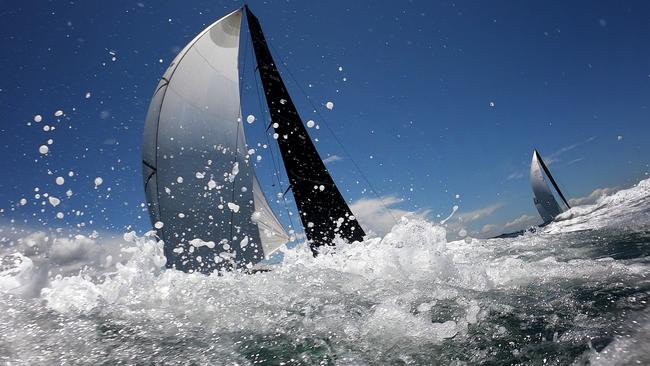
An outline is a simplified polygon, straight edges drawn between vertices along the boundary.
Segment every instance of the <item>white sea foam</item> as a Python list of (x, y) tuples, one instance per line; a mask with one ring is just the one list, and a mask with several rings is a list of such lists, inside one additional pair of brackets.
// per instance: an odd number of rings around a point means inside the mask
[[(593, 240), (584, 232), (576, 233), (574, 225), (584, 229), (619, 230), (622, 223), (641, 228), (650, 204), (646, 199), (650, 183), (643, 181), (635, 187), (601, 199), (594, 207), (576, 207), (562, 223), (518, 238), (447, 241), (444, 227), (418, 218), (403, 218), (387, 235), (352, 244), (337, 242), (335, 247), (325, 247), (315, 259), (306, 243), (284, 250), (284, 260), (270, 271), (252, 275), (234, 272), (208, 276), (164, 269), (163, 243), (149, 233), (141, 237), (129, 232), (118, 242), (79, 236), (62, 238), (39, 232), (17, 240), (16, 245), (5, 249), (7, 266), (0, 274), (0, 291), (36, 301), (27, 303), (31, 311), (44, 318), (63, 319), (65, 326), (49, 331), (49, 320), (28, 320), (32, 315), (21, 315), (25, 304), (16, 300), (0, 300), (0, 329), (5, 335), (9, 328), (23, 329), (29, 337), (5, 344), (24, 364), (44, 360), (57, 364), (71, 351), (84, 363), (99, 362), (112, 343), (119, 347), (112, 359), (157, 363), (249, 363), (263, 347), (281, 362), (304, 356), (309, 361), (333, 358), (380, 364), (422, 357), (416, 364), (436, 362), (435, 354), (458, 348), (457, 355), (442, 360), (464, 359), (468, 349), (480, 349), (475, 340), (499, 342), (527, 330), (541, 316), (555, 343), (586, 346), (597, 334), (603, 322), (617, 328), (620, 321), (594, 315), (584, 308), (589, 304), (569, 295), (576, 289), (641, 285), (649, 269), (643, 258), (620, 259), (591, 254)], [(611, 364), (618, 360), (648, 360), (648, 351), (622, 336), (601, 351), (591, 350), (583, 356), (597, 364)], [(503, 345), (506, 354), (513, 358), (525, 344)], [(641, 340), (649, 339), (648, 320), (635, 330)], [(247, 237), (240, 237), (232, 250), (250, 249)], [(491, 360), (492, 354), (477, 352), (473, 364)], [(199, 248), (214, 243), (196, 239), (190, 243)], [(36, 350), (36, 345), (58, 343), (58, 347)], [(154, 345), (155, 352), (143, 348), (143, 342)], [(189, 349), (173, 346), (190, 343)], [(43, 275), (43, 268), (48, 268), (50, 275)], [(303, 347), (303, 353), (290, 351)]]
[(650, 214), (647, 209), (650, 205), (650, 179), (646, 179), (641, 181), (633, 187), (628, 189), (622, 190), (610, 195), (603, 195), (594, 204), (574, 207), (558, 216), (557, 221), (547, 226), (544, 231), (550, 233), (558, 233), (598, 229), (623, 225), (640, 226), (646, 226), (650, 220)]

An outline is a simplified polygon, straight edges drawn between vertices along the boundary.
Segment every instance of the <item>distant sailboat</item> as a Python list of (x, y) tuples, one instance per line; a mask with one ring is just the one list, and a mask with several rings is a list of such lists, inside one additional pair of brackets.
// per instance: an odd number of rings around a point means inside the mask
[(200, 33), (179, 53), (162, 76), (150, 103), (145, 125), (142, 162), (145, 189), (151, 221), (163, 242), (168, 267), (190, 272), (210, 273), (216, 270), (250, 267), (271, 254), (290, 239), (269, 205), (257, 179), (246, 142), (242, 120), (238, 64), (241, 24), (245, 13), (259, 73), (280, 152), (306, 236), (314, 253), (323, 245), (330, 245), (337, 236), (350, 242), (362, 240), (365, 234), (338, 189), (315, 148), (285, 86), (272, 57), (258, 19), (245, 7), (234, 11), (215, 22)]
[[(532, 158), (530, 174), (534, 203), (545, 224), (547, 224), (554, 220), (556, 216), (570, 208), (570, 206), (558, 186), (555, 180), (546, 166), (537, 150), (534, 150)], [(547, 176), (555, 190), (561, 199), (565, 206), (564, 208), (557, 201), (546, 181), (544, 178), (544, 174)]]

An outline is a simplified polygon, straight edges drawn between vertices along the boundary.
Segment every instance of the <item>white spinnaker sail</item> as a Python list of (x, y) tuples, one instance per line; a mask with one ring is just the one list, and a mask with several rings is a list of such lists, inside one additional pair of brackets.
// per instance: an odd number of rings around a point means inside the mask
[[(252, 164), (248, 159), (240, 108), (238, 61), (242, 12), (240, 8), (209, 26), (182, 50), (166, 71), (152, 99), (147, 117), (143, 155), (146, 192), (153, 222), (162, 221), (163, 227), (158, 231), (165, 242), (165, 253), (169, 266), (184, 270), (194, 270), (209, 272), (233, 261), (239, 266), (260, 261), (266, 254), (258, 226), (252, 219), (258, 204), (254, 192), (255, 177)], [(270, 209), (266, 215), (277, 221)], [(269, 207), (265, 200), (262, 205)]]
[(554, 196), (544, 177), (544, 173), (540, 163), (537, 151), (534, 151), (531, 163), (531, 168), (530, 172), (531, 184), (534, 195), (534, 203), (545, 224), (546, 223), (550, 222), (559, 214), (563, 211)]

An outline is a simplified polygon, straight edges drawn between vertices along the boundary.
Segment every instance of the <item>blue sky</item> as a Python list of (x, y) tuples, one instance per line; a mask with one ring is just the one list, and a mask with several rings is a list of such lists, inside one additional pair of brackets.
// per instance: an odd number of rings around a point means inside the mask
[[(395, 215), (414, 210), (432, 219), (447, 216), (455, 204), (469, 232), (479, 232), (487, 223), (498, 231), (504, 224), (525, 215), (536, 217), (527, 176), (533, 147), (539, 149), (568, 198), (585, 197), (598, 188), (630, 186), (645, 177), (650, 159), (650, 49), (648, 45), (650, 4), (643, 1), (560, 1), (518, 2), (504, 1), (318, 2), (252, 1), (248, 3), (261, 21), (277, 60), (285, 61), (295, 80), (281, 67), (302, 117), (330, 127), (349, 152), (347, 156), (326, 128), (311, 132), (323, 157), (336, 156), (328, 166), (347, 199), (364, 205), (364, 212), (376, 215), (377, 203), (351, 162), (352, 157)], [(175, 53), (208, 24), (242, 4), (234, 1), (116, 2), (24, 1), (6, 5), (2, 8), (0, 70), (0, 145), (2, 178), (0, 182), (0, 218), (33, 226), (66, 227), (122, 232), (128, 227), (143, 231), (151, 225), (140, 204), (144, 201), (140, 169), (140, 149), (144, 117), (154, 88)], [(56, 208), (33, 197), (44, 192), (63, 199)], [(244, 99), (244, 114), (258, 114), (255, 98)], [(52, 138), (49, 156), (40, 156), (38, 148)], [(249, 131), (249, 144), (263, 140), (257, 131)], [(320, 114), (316, 114), (300, 89), (304, 89)], [(95, 189), (93, 181), (99, 175), (105, 182)], [(263, 161), (259, 169), (270, 169), (270, 158)], [(335, 103), (331, 112), (323, 106), (327, 100)], [(57, 176), (65, 177), (64, 185), (54, 183)], [(35, 114), (44, 116), (40, 123), (32, 121)], [(59, 109), (66, 113), (58, 118), (52, 114)], [(27, 204), (18, 208), (20, 199), (27, 198)], [(278, 188), (266, 186), (269, 196)], [(44, 132), (44, 125), (56, 127)]]

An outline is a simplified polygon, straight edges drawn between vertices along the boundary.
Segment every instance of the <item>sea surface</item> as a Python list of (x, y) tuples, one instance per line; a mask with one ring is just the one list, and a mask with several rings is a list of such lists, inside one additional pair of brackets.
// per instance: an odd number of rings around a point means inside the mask
[(558, 222), (516, 238), (447, 241), (444, 226), (414, 218), (404, 218), (386, 236), (351, 245), (342, 244), (315, 259), (304, 245), (285, 251), (283, 262), (272, 271), (251, 275), (240, 273), (208, 276), (165, 270), (161, 246), (152, 236), (127, 233), (119, 240), (41, 231), (29, 232), (10, 240), (1, 248), (0, 279), (0, 363), (11, 365), (178, 365), (553, 365), (650, 365), (650, 179), (601, 199), (596, 204), (577, 207), (563, 214)]

